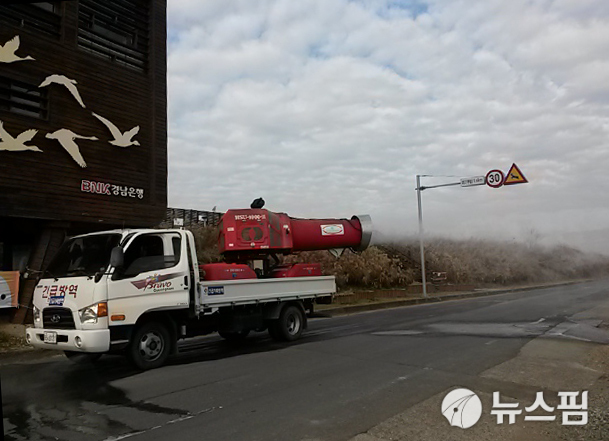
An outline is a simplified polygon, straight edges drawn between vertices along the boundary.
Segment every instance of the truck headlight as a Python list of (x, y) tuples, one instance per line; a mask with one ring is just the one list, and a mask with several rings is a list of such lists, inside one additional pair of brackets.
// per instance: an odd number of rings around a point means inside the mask
[(42, 319), (41, 312), (41, 310), (35, 306), (33, 308), (33, 314), (34, 324), (40, 324)]
[(81, 324), (96, 324), (98, 319), (99, 318), (107, 316), (107, 302), (99, 302), (101, 303), (94, 304), (79, 310), (79, 314), (81, 322)]

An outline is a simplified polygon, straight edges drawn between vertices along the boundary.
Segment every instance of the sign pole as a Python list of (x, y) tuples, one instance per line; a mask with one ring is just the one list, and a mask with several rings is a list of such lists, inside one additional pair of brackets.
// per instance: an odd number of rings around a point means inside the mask
[(423, 295), (427, 299), (426, 274), (424, 248), (424, 236), (422, 214), (422, 204), (421, 191), (427, 189), (452, 186), (470, 187), (484, 185), (486, 184), (491, 187), (498, 188), (504, 185), (527, 183), (529, 182), (524, 176), (516, 164), (514, 163), (510, 169), (506, 178), (501, 170), (495, 169), (488, 172), (486, 176), (476, 176), (465, 178), (461, 178), (460, 182), (456, 182), (438, 185), (421, 187), (420, 180), (421, 177), (439, 177), (432, 175), (416, 175), (416, 186), (418, 205), (419, 236), (420, 242), (420, 252), (421, 272), (423, 288)]
[(420, 179), (421, 175), (416, 175), (417, 194), (418, 204), (419, 235), (420, 241), (420, 247), (421, 269), (422, 278), (423, 294), (426, 299), (427, 298), (426, 277), (424, 251), (423, 229), (422, 212), (421, 192)]

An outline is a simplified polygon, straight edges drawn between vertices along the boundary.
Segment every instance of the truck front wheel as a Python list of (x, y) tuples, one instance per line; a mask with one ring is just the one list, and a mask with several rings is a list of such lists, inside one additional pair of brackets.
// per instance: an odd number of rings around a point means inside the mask
[(162, 366), (168, 358), (171, 348), (169, 332), (163, 324), (155, 322), (149, 322), (139, 327), (133, 335), (129, 349), (129, 358), (136, 367), (143, 370), (153, 369)]
[(293, 341), (299, 339), (302, 333), (305, 325), (305, 319), (302, 310), (296, 306), (291, 305), (284, 308), (281, 312), (279, 319), (273, 322), (271, 325), (273, 329), (269, 329), (269, 332), (274, 339), (286, 341)]

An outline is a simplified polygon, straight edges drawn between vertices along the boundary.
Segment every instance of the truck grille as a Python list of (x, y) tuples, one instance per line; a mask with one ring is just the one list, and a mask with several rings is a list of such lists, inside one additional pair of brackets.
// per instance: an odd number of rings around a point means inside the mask
[(58, 307), (50, 307), (43, 310), (43, 327), (47, 329), (75, 329), (75, 325), (73, 315), (70, 309), (66, 308)]

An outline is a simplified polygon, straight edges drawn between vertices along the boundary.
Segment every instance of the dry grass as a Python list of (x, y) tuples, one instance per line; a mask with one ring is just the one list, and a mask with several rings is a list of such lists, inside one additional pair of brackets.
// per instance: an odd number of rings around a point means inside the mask
[(24, 337), (20, 336), (16, 336), (9, 333), (6, 333), (0, 330), (0, 354), (3, 353), (15, 350), (16, 349), (31, 348), (26, 342)]
[(213, 263), (222, 261), (222, 256), (218, 250), (218, 239), (219, 231), (218, 227), (212, 226), (197, 226), (190, 228), (195, 238), (196, 253), (198, 258), (199, 264)]
[[(601, 277), (609, 275), (609, 257), (595, 254), (588, 254), (573, 248), (562, 245), (546, 247), (538, 245), (532, 247), (522, 243), (472, 239), (466, 240), (434, 239), (427, 241), (425, 253), (428, 270), (446, 271), (450, 283), (471, 283), (487, 285), (508, 285)], [(415, 256), (419, 249), (418, 243), (413, 240), (400, 243), (393, 243), (392, 247)]]
[[(587, 253), (565, 246), (543, 247), (538, 245), (530, 246), (522, 243), (472, 239), (467, 240), (431, 239), (426, 242), (426, 264), (429, 271), (447, 271), (449, 284), (475, 284), (481, 286), (514, 285), (609, 276), (609, 257)], [(326, 251), (303, 252), (284, 257), (285, 263), (308, 262), (321, 262), (324, 274), (336, 276), (337, 285), (341, 288), (349, 287), (382, 288), (403, 287), (420, 278), (418, 264), (419, 249), (417, 240), (388, 244), (394, 249), (411, 258), (391, 257), (374, 245), (360, 254), (347, 250), (338, 260)], [(195, 236), (199, 263), (209, 263), (223, 261), (217, 247), (218, 227), (197, 227), (192, 229)]]
[(413, 282), (415, 273), (413, 268), (404, 267), (398, 259), (391, 258), (386, 254), (376, 247), (373, 246), (361, 253), (354, 253), (347, 249), (338, 260), (327, 251), (316, 251), (304, 252), (286, 257), (285, 262), (321, 262), (323, 274), (335, 275), (337, 285), (341, 288), (348, 287), (386, 288), (409, 285)]

